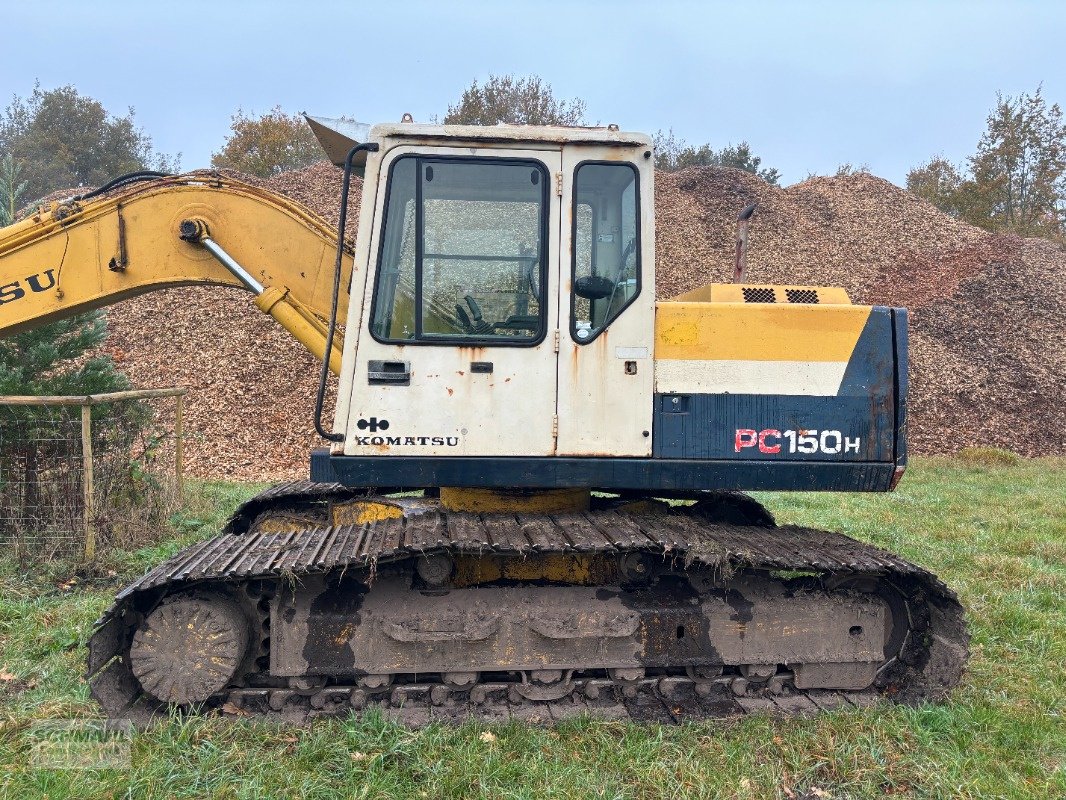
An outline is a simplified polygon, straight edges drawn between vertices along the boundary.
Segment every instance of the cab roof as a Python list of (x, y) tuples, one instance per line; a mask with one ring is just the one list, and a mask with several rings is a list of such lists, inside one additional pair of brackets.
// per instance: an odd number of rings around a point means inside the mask
[[(639, 147), (652, 148), (651, 138), (642, 133), (619, 131), (616, 126), (602, 127), (587, 127), (508, 125), (484, 126), (456, 125), (434, 125), (405, 122), (377, 124), (371, 127), (347, 120), (304, 115), (333, 164), (342, 166), (350, 149), (357, 144), (370, 141), (380, 143), (390, 138), (438, 143), (445, 139), (456, 142), (555, 144), (584, 143), (606, 146)], [(356, 167), (365, 164), (365, 154), (360, 153), (355, 162)]]

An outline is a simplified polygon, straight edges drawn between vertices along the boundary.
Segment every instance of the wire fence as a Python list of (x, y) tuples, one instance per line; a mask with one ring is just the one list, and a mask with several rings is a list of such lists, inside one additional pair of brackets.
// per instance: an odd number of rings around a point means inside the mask
[(153, 389), (74, 397), (0, 397), (0, 548), (22, 562), (74, 557), (93, 560), (99, 547), (132, 547), (155, 542), (182, 495), (182, 400), (186, 389)]

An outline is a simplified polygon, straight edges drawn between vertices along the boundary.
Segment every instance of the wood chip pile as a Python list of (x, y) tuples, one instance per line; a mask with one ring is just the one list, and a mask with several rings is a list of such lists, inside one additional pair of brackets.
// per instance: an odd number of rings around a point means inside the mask
[[(675, 174), (659, 173), (656, 192), (658, 296), (667, 298), (710, 281), (731, 281), (735, 214), (750, 201), (760, 204), (751, 224), (750, 281), (845, 286), (856, 302), (903, 305), (911, 309), (911, 451), (940, 454), (976, 444), (1002, 447), (1027, 455), (1066, 453), (1066, 268), (1066, 252), (1056, 243), (991, 235), (953, 219), (888, 182), (869, 175), (812, 179), (782, 190), (740, 170), (695, 167)], [(191, 387), (187, 414), (189, 474), (209, 478), (264, 480), (306, 477), (309, 449), (321, 445), (310, 423), (319, 367), (314, 358), (252, 304), (249, 294), (234, 289), (186, 288), (154, 293), (119, 304), (108, 311), (111, 335), (105, 347), (138, 387), (181, 385)], [(340, 170), (325, 162), (263, 182), (240, 177), (291, 196), (335, 224), (338, 213)], [(354, 181), (348, 228), (354, 236), (361, 185)]]

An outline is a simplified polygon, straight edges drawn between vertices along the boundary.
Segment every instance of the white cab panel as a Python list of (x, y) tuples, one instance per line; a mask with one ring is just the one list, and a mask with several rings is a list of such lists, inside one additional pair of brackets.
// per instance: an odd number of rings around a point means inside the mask
[[(651, 144), (626, 147), (563, 146), (563, 215), (561, 235), (559, 305), (560, 349), (558, 367), (558, 455), (647, 456), (651, 454), (654, 380), (654, 208), (652, 159), (643, 157)], [(604, 177), (602, 193), (590, 186), (591, 171), (580, 165), (631, 165), (634, 185), (625, 191), (636, 191), (635, 214), (627, 193), (611, 201), (611, 179)], [(591, 273), (606, 277), (615, 288), (601, 301), (585, 301), (572, 295), (575, 251), (579, 262), (578, 275)], [(616, 314), (600, 331), (582, 332), (592, 302), (617, 305), (608, 314)], [(639, 294), (623, 298), (619, 291), (634, 292), (635, 270), (639, 265), (640, 277)], [(612, 207), (624, 195), (627, 211)], [(575, 198), (575, 178), (581, 185), (581, 195)], [(571, 325), (572, 307), (577, 307), (574, 316), (578, 329)], [(598, 170), (605, 176), (617, 170)]]

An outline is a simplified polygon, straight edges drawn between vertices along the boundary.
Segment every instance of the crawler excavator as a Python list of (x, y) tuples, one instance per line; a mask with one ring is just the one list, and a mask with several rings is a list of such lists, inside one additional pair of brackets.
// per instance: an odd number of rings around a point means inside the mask
[[(345, 169), (338, 231), (286, 198), (216, 173), (128, 176), (96, 192), (55, 204), (0, 232), (0, 335), (161, 287), (207, 283), (246, 287), (261, 307), (324, 361), (314, 423), (330, 445), (311, 454), (310, 479), (273, 486), (240, 506), (221, 534), (172, 556), (121, 591), (88, 640), (90, 693), (110, 716), (145, 722), (160, 714), (220, 709), (296, 719), (379, 706), (412, 724), (468, 716), (558, 719), (577, 712), (665, 722), (765, 709), (787, 713), (863, 703), (884, 696), (903, 702), (942, 698), (959, 680), (969, 653), (964, 613), (953, 591), (919, 565), (839, 534), (781, 524), (745, 490), (892, 491), (906, 467), (907, 318), (905, 309), (854, 305), (842, 288), (713, 283), (669, 300), (655, 300), (654, 148), (646, 136), (610, 128), (385, 124), (353, 134), (335, 121), (308, 118), (333, 162)], [(351, 174), (365, 176), (355, 246), (345, 237)], [(321, 423), (326, 372), (340, 373), (333, 427)]]

